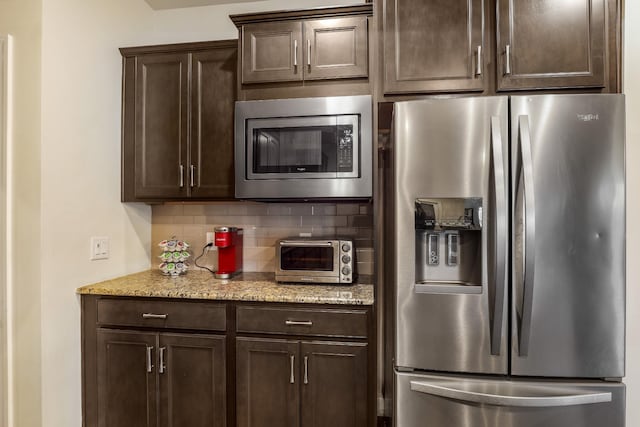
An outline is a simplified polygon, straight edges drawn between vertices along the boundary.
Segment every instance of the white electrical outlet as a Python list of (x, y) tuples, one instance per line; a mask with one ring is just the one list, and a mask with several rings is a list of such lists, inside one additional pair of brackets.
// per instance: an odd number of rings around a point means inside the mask
[(205, 247), (205, 253), (207, 253), (211, 251), (217, 250), (217, 246), (216, 248), (214, 244), (215, 242), (215, 233), (213, 232), (206, 232), (206, 245), (211, 244), (211, 246), (209, 246)]
[(99, 237), (95, 236), (91, 237), (90, 254), (90, 260), (109, 259), (109, 237)]

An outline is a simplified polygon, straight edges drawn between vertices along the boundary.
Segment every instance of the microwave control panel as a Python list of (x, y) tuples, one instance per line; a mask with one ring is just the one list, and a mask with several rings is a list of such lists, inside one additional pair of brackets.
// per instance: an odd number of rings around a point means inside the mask
[(337, 157), (337, 168), (338, 172), (353, 172), (353, 143), (352, 126), (339, 126), (338, 132), (339, 132), (338, 138)]

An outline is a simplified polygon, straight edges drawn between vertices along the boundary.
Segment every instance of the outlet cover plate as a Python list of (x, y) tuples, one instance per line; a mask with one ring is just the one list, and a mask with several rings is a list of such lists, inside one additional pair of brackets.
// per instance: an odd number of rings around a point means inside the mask
[(90, 260), (109, 259), (109, 238), (104, 236), (95, 236), (91, 238), (90, 255)]

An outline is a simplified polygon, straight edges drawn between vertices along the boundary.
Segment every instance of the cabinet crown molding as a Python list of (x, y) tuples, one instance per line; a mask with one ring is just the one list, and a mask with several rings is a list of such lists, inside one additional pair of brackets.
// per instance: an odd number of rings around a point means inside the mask
[(323, 7), (307, 9), (286, 10), (255, 13), (251, 13), (230, 15), (232, 22), (239, 28), (244, 24), (274, 21), (295, 20), (310, 18), (322, 18), (341, 17), (353, 15), (364, 15), (373, 16), (373, 3), (365, 3), (350, 6), (328, 7)]
[(238, 46), (238, 39), (230, 39), (226, 40), (204, 41), (157, 45), (126, 47), (118, 48), (123, 57), (131, 57), (142, 54), (159, 53), (167, 53), (205, 50), (221, 48), (233, 48)]

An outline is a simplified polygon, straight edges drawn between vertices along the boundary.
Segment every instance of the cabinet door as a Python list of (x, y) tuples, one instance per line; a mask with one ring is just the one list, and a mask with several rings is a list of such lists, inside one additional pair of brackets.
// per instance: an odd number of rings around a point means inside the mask
[(225, 338), (205, 335), (161, 334), (158, 355), (158, 372), (160, 387), (160, 426), (165, 427), (226, 427), (226, 413)]
[(297, 427), (299, 423), (299, 394), (298, 389), (300, 381), (298, 342), (274, 339), (242, 338), (237, 338), (236, 351), (236, 410), (238, 427)]
[(338, 343), (305, 342), (301, 344), (302, 372), (301, 399), (302, 414), (302, 427), (359, 427), (367, 425), (367, 345), (363, 343)]
[(547, 0), (498, 0), (498, 53), (497, 57), (498, 75), (498, 90), (585, 87), (603, 87), (605, 83), (605, 0), (575, 0), (569, 1)]
[(482, 91), (485, 85), (486, 65), (484, 25), (484, 0), (384, 0), (384, 89), (385, 93), (408, 93), (449, 91)]
[(98, 406), (98, 427), (148, 427), (157, 426), (156, 387), (156, 367), (154, 363), (154, 358), (157, 351), (157, 334), (150, 333), (97, 329), (97, 372)]
[(363, 16), (341, 18), (312, 20), (304, 21), (305, 52), (304, 57), (304, 80), (310, 80), (344, 78), (368, 77), (367, 18)]
[(169, 198), (186, 196), (188, 188), (185, 181), (185, 169), (187, 165), (187, 140), (188, 134), (187, 121), (188, 99), (188, 54), (156, 54), (142, 55), (137, 58), (136, 69), (135, 118), (135, 196), (139, 198)]
[(302, 65), (303, 60), (302, 49), (302, 23), (298, 21), (286, 21), (282, 22), (268, 22), (242, 25), (242, 83), (272, 82), (285, 81), (300, 81), (303, 77)]
[(192, 107), (189, 174), (189, 183), (192, 198), (234, 198), (234, 192), (234, 112), (236, 96), (237, 54), (237, 46), (203, 51), (192, 53)]

